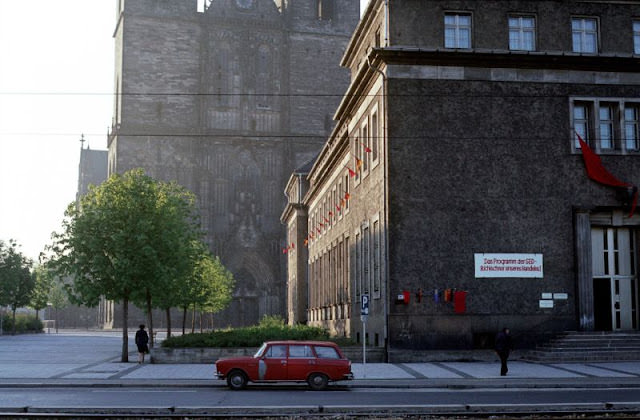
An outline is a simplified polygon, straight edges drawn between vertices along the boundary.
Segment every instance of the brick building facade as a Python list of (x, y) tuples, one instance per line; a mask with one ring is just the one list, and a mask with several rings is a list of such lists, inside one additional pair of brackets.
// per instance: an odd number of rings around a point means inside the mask
[[(289, 240), (308, 241), (309, 322), (386, 349), (390, 360), (400, 360), (408, 350), (483, 347), (502, 326), (510, 326), (521, 346), (529, 346), (550, 335), (567, 330), (638, 330), (638, 276), (640, 212), (630, 215), (640, 177), (640, 6), (636, 2), (559, 0), (536, 1), (372, 0), (353, 36), (341, 63), (351, 70), (351, 84), (336, 113), (337, 124), (308, 175), (309, 191), (303, 200), (309, 216), (307, 237)], [(588, 176), (578, 134), (601, 159), (601, 166), (623, 184), (613, 188)], [(365, 337), (359, 317), (362, 294), (369, 296), (370, 305)]]

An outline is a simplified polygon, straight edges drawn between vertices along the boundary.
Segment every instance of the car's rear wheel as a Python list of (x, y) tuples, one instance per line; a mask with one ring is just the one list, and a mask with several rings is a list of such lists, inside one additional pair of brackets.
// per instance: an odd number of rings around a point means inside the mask
[(243, 371), (235, 370), (230, 372), (227, 376), (227, 383), (229, 388), (233, 390), (241, 390), (246, 388), (248, 380)]
[(319, 373), (314, 373), (309, 376), (307, 381), (310, 388), (316, 391), (323, 390), (327, 387), (328, 383), (328, 378), (326, 375)]

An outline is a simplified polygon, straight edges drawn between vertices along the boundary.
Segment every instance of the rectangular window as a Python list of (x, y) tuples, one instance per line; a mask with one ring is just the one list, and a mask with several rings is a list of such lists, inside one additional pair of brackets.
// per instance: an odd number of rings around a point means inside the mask
[(573, 109), (573, 127), (577, 135), (573, 137), (575, 137), (575, 147), (578, 151), (581, 147), (578, 139), (578, 135), (588, 144), (590, 144), (590, 134), (589, 136), (590, 128), (589, 107), (587, 103), (581, 102), (575, 102)]
[(360, 238), (360, 233), (356, 231), (355, 242), (355, 268), (356, 294), (355, 298), (358, 303), (362, 290), (362, 273), (360, 265), (361, 263), (361, 248), (362, 244)]
[(600, 150), (611, 150), (615, 149), (615, 133), (614, 129), (615, 125), (615, 116), (614, 105), (604, 103), (600, 105), (599, 112), (599, 132)]
[(514, 50), (535, 51), (535, 45), (536, 30), (535, 23), (535, 18), (531, 16), (513, 16), (508, 18), (509, 28), (509, 49)]
[(357, 136), (354, 140), (354, 148), (355, 152), (354, 156), (355, 156), (354, 166), (353, 170), (355, 171), (355, 180), (357, 185), (361, 177), (360, 178), (362, 167), (362, 149), (360, 140)]
[(640, 20), (634, 20), (632, 24), (633, 33), (634, 53), (636, 54), (640, 54)]
[(362, 240), (362, 263), (363, 293), (368, 294), (370, 290), (370, 273), (369, 269), (370, 263), (370, 238), (369, 227), (365, 226), (363, 229)]
[(594, 54), (597, 53), (598, 45), (598, 37), (597, 20), (594, 18), (572, 18), (572, 30), (573, 52)]
[(371, 117), (371, 149), (372, 161), (378, 161), (379, 146), (379, 142), (378, 116), (377, 112), (374, 112)]
[(624, 126), (625, 146), (628, 151), (640, 151), (640, 105), (634, 104), (627, 104), (624, 111)]
[(380, 298), (381, 280), (381, 258), (380, 239), (379, 222), (377, 219), (373, 224), (373, 284), (374, 298)]
[(471, 48), (471, 14), (446, 13), (444, 18), (445, 28), (445, 48), (452, 48), (467, 49)]
[(369, 145), (370, 143), (368, 126), (365, 124), (362, 129), (362, 142), (361, 146), (363, 150), (362, 157), (362, 169), (363, 173), (367, 173), (369, 166), (369, 158), (370, 153), (368, 152), (370, 149)]
[(577, 151), (581, 148), (578, 140), (578, 135), (597, 153), (637, 153), (640, 149), (640, 102), (614, 99), (601, 100), (595, 99), (580, 99), (572, 102), (572, 126), (575, 131), (574, 138), (574, 146)]

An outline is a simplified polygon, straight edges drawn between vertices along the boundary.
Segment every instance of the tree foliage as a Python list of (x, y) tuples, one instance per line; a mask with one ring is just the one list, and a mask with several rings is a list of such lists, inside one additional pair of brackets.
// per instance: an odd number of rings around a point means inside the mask
[(49, 302), (49, 295), (52, 288), (54, 280), (51, 272), (46, 265), (42, 264), (36, 266), (33, 273), (35, 281), (33, 292), (31, 296), (30, 306), (36, 310), (36, 319), (39, 319), (39, 311), (45, 309)]
[(35, 283), (34, 277), (31, 272), (32, 262), (20, 252), (18, 244), (11, 239), (8, 244), (0, 240), (0, 306), (10, 306), (13, 314), (13, 332), (15, 335), (15, 324), (16, 310), (21, 307), (27, 306), (30, 302)]
[[(145, 175), (142, 170), (133, 170), (121, 175), (113, 175), (100, 186), (91, 188), (79, 203), (72, 203), (67, 210), (62, 233), (55, 234), (52, 249), (54, 256), (52, 264), (60, 276), (69, 275), (74, 280), (67, 288), (72, 303), (96, 306), (101, 296), (123, 304), (123, 333), (122, 362), (128, 361), (128, 303), (132, 302), (145, 309), (150, 317), (152, 307), (175, 306), (178, 287), (175, 283), (186, 281), (194, 272), (194, 264), (199, 258), (202, 248), (192, 245), (201, 241), (194, 196), (178, 184), (159, 182)], [(150, 334), (153, 338), (153, 321), (149, 318)]]

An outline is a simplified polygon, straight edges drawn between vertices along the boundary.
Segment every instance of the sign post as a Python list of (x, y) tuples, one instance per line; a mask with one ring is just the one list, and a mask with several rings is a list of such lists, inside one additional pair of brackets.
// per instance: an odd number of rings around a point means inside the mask
[(362, 339), (363, 345), (363, 378), (366, 378), (366, 323), (368, 318), (369, 312), (369, 298), (368, 294), (363, 294), (361, 297), (361, 319), (363, 326), (363, 335)]

